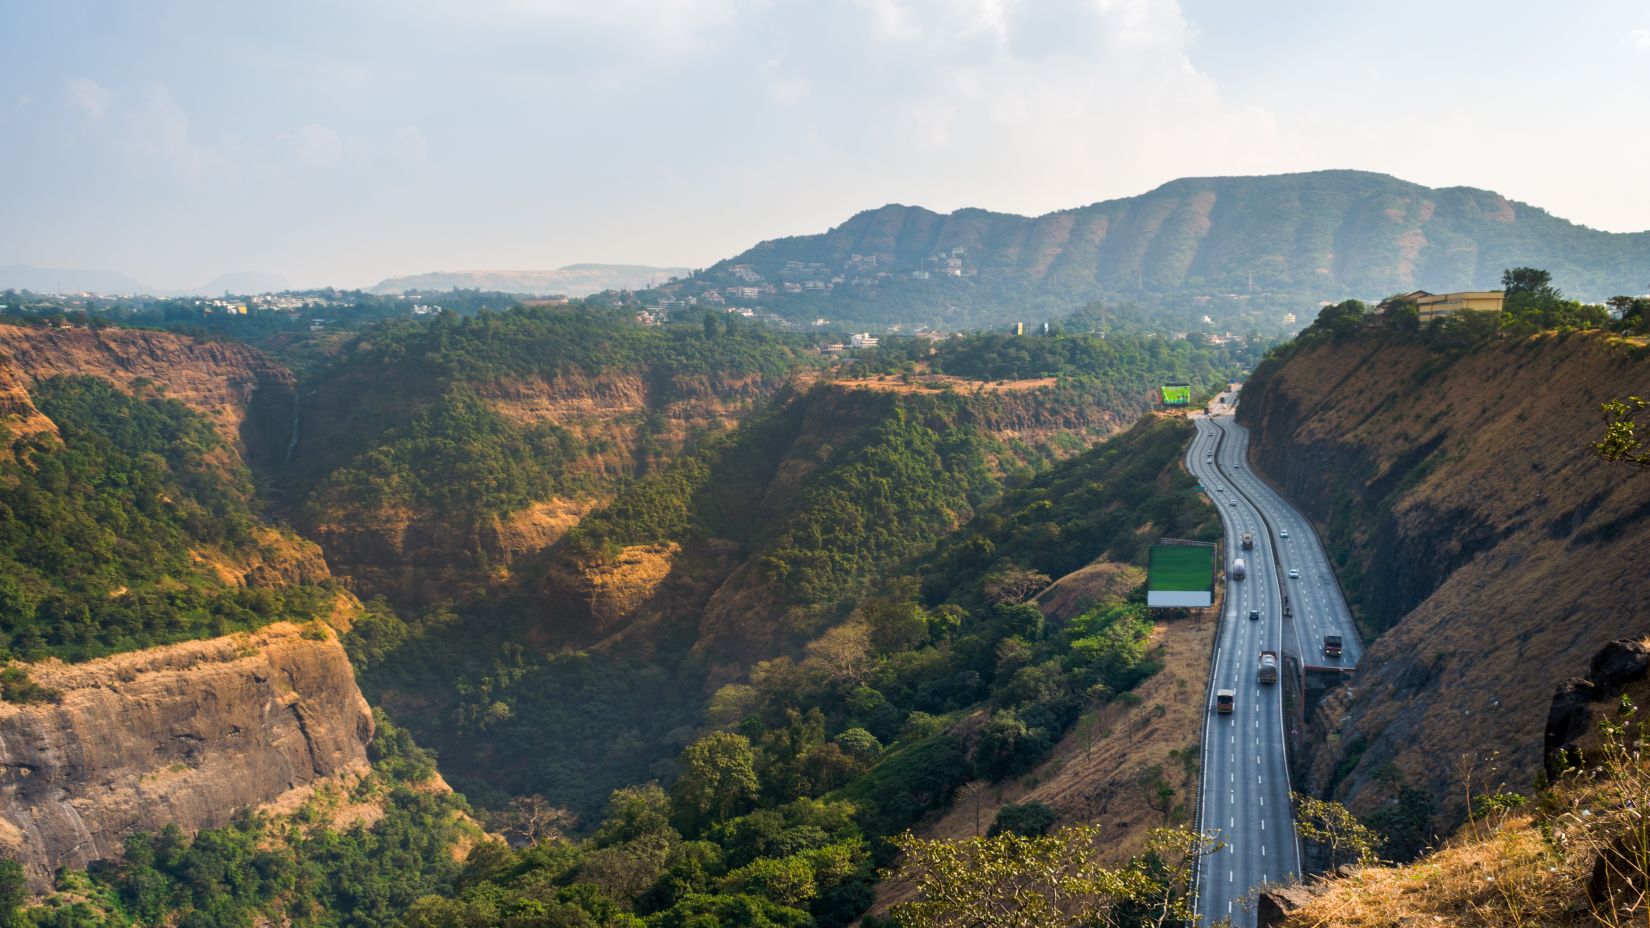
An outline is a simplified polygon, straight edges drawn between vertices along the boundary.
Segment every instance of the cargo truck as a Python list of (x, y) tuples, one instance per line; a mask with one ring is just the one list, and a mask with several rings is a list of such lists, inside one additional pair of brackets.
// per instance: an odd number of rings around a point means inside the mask
[(1331, 658), (1340, 658), (1342, 651), (1342, 638), (1338, 635), (1325, 635), (1323, 645), (1324, 656)]
[(1258, 682), (1262, 684), (1269, 684), (1276, 683), (1278, 675), (1277, 652), (1273, 650), (1262, 650), (1259, 655)]
[(1229, 714), (1234, 711), (1235, 695), (1235, 691), (1228, 689), (1221, 689), (1216, 691), (1216, 709), (1218, 713), (1225, 714)]
[(1243, 558), (1236, 558), (1233, 564), (1232, 571), (1232, 578), (1235, 580), (1243, 580), (1246, 576), (1246, 566)]
[(1254, 538), (1253, 533), (1247, 532), (1242, 533), (1242, 548), (1246, 550), (1252, 549), (1254, 544)]

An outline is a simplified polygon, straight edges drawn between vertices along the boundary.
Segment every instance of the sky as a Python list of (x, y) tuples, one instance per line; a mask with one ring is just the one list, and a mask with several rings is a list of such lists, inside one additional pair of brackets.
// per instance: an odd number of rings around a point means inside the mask
[(1031, 215), (1144, 192), (1174, 178), (1360, 167), (1429, 185), (1485, 187), (1598, 229), (1650, 230), (1650, 2), (1591, 0), (1563, 6), (1531, 0), (1387, 0), (1371, 4), (1298, 0), (509, 0), (243, 3), (7, 0), (0, 20), (0, 264), (116, 270), (158, 287), (191, 288), (227, 271), (275, 273), (291, 286), (364, 286), (395, 274), (475, 268), (547, 269), (584, 261), (702, 267), (767, 238), (823, 231), (861, 210), (897, 201), (944, 211), (970, 206)]

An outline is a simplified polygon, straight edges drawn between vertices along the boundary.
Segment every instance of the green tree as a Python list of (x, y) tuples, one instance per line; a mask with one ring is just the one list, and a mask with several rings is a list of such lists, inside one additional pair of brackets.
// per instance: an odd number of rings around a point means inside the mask
[(1638, 433), (1638, 416), (1650, 403), (1638, 396), (1610, 399), (1600, 406), (1605, 419), (1605, 430), (1602, 438), (1590, 446), (1595, 457), (1607, 462), (1626, 464), (1641, 471), (1650, 470), (1650, 447), (1646, 447), (1646, 438)]
[(1191, 878), (1197, 859), (1219, 848), (1213, 840), (1184, 829), (1155, 829), (1149, 836), (1146, 852), (1116, 870), (1098, 864), (1101, 830), (1092, 826), (1073, 826), (1045, 836), (1027, 837), (1007, 832), (991, 837), (950, 841), (921, 839), (907, 833), (891, 840), (904, 856), (893, 879), (915, 884), (919, 898), (893, 908), (893, 921), (902, 928), (1087, 928), (1132, 925), (1163, 926), (1188, 922), (1193, 918), (1190, 902)]
[(913, 649), (927, 641), (929, 636), (928, 617), (916, 603), (877, 598), (865, 605), (861, 610), (869, 627), (870, 644), (879, 652), (886, 654)]
[(22, 864), (14, 859), (0, 860), (0, 928), (19, 928), (27, 924), (21, 912), (30, 899), (30, 895)]
[(1296, 809), (1296, 830), (1301, 838), (1324, 846), (1328, 854), (1330, 869), (1345, 863), (1368, 865), (1378, 862), (1378, 849), (1385, 839), (1362, 823), (1344, 806), (1337, 802), (1291, 793)]
[(986, 836), (993, 837), (1006, 832), (1026, 837), (1034, 837), (1046, 834), (1059, 817), (1054, 809), (1042, 801), (1032, 800), (1024, 803), (1004, 805), (998, 812)]
[(1606, 304), (1617, 314), (1616, 327), (1625, 332), (1632, 334), (1650, 334), (1650, 297), (1616, 296), (1606, 300)]
[(1544, 270), (1528, 267), (1518, 267), (1505, 270), (1502, 276), (1502, 285), (1505, 296), (1510, 297), (1519, 294), (1539, 295), (1556, 293), (1551, 284), (1551, 274)]
[(722, 822), (751, 808), (759, 792), (759, 782), (755, 770), (755, 758), (750, 741), (744, 736), (728, 732), (715, 732), (685, 748), (680, 758), (681, 774), (671, 793), (675, 819), (685, 834), (696, 834), (706, 826)]

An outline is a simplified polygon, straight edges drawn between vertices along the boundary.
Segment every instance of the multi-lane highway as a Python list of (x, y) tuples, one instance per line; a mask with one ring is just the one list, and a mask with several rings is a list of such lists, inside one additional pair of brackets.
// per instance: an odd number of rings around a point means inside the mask
[[(1206, 925), (1229, 917), (1235, 925), (1254, 924), (1254, 913), (1243, 906), (1243, 898), (1265, 883), (1289, 880), (1301, 872), (1300, 847), (1294, 832), (1286, 754), (1282, 683), (1261, 684), (1257, 676), (1261, 650), (1287, 652), (1310, 663), (1354, 664), (1359, 652), (1347, 611), (1318, 540), (1308, 521), (1248, 468), (1248, 433), (1231, 419), (1231, 406), (1215, 405), (1211, 415), (1194, 417), (1197, 432), (1186, 457), (1187, 466), (1220, 510), (1224, 522), (1227, 586), (1214, 657), (1205, 718), (1199, 828), (1217, 835), (1226, 847), (1204, 860), (1197, 873), (1197, 910)], [(1323, 634), (1341, 634), (1345, 649), (1339, 662), (1322, 657)], [(1235, 692), (1233, 713), (1216, 713), (1214, 695), (1223, 688)], [(1240, 556), (1246, 561), (1247, 578), (1232, 580), (1232, 562)], [(1240, 542), (1245, 532), (1253, 534), (1254, 548), (1244, 551)], [(1293, 619), (1284, 621), (1286, 595)]]

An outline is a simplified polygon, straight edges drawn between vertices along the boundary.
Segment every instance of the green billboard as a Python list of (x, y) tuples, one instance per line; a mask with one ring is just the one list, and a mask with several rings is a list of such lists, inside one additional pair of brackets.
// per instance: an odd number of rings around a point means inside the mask
[(1148, 607), (1207, 608), (1213, 604), (1215, 546), (1206, 544), (1159, 544), (1150, 547), (1148, 553)]
[(1189, 384), (1166, 384), (1161, 387), (1162, 402), (1165, 406), (1178, 407), (1190, 406), (1191, 402), (1191, 389)]

